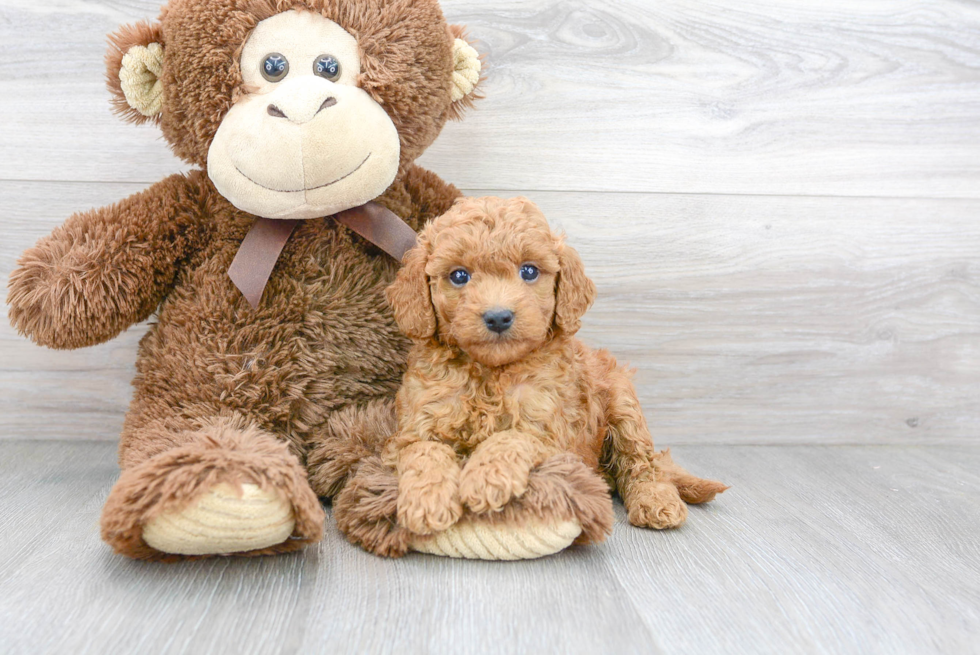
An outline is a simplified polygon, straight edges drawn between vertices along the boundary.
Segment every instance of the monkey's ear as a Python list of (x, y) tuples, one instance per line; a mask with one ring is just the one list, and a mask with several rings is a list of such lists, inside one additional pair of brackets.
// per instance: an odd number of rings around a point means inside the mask
[(139, 22), (121, 28), (109, 37), (109, 49), (106, 55), (107, 85), (112, 96), (113, 109), (126, 120), (139, 124), (149, 121), (158, 122), (163, 108), (163, 84), (161, 80), (164, 54), (162, 28), (159, 24)]
[(452, 25), (448, 27), (453, 40), (453, 60), (454, 70), (452, 76), (452, 103), (449, 116), (454, 120), (460, 120), (465, 110), (471, 107), (475, 100), (483, 97), (477, 88), (484, 78), (481, 77), (482, 65), (482, 57), (476, 50), (468, 38), (464, 26)]
[(427, 339), (435, 334), (436, 326), (436, 318), (431, 300), (428, 277), (425, 271), (428, 255), (428, 245), (423, 235), (420, 235), (419, 243), (405, 254), (403, 261), (403, 266), (398, 273), (395, 281), (386, 291), (386, 297), (393, 311), (397, 323), (402, 332), (412, 339)]
[(581, 324), (580, 319), (595, 300), (596, 290), (594, 283), (586, 276), (583, 262), (576, 251), (559, 239), (558, 244), (560, 269), (557, 279), (556, 288), (555, 325), (565, 333), (571, 335), (578, 331)]

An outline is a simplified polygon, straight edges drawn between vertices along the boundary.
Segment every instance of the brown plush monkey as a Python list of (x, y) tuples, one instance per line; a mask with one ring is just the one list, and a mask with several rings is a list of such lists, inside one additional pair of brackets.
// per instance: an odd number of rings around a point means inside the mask
[(127, 26), (112, 36), (106, 64), (115, 107), (131, 122), (155, 121), (176, 155), (198, 168), (187, 175), (174, 175), (113, 206), (77, 214), (23, 255), (9, 282), (10, 321), (22, 333), (46, 347), (71, 349), (101, 343), (156, 313), (157, 318), (139, 347), (134, 396), (120, 442), (121, 473), (101, 516), (103, 537), (118, 553), (150, 560), (222, 553), (269, 553), (295, 550), (321, 537), (324, 513), (317, 498), (339, 491), (362, 458), (357, 433), (390, 421), (391, 401), (402, 375), (408, 343), (399, 332), (384, 299), (384, 289), (394, 278), (399, 262), (384, 251), (451, 205), (459, 191), (413, 163), (437, 136), (447, 119), (456, 118), (473, 102), (480, 62), (458, 27), (447, 25), (436, 0), (171, 0), (156, 23)]

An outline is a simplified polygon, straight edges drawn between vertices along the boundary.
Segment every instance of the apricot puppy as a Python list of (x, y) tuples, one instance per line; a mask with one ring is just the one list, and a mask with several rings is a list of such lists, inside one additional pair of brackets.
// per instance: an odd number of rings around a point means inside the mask
[(628, 372), (606, 351), (590, 349), (573, 337), (596, 292), (577, 253), (552, 232), (540, 210), (527, 199), (464, 198), (423, 230), (387, 295), (400, 328), (414, 341), (403, 383), (397, 397), (399, 429), (386, 446), (385, 459), (399, 474), (397, 512), (399, 524), (420, 535), (446, 530), (460, 518), (465, 508), (477, 513), (499, 510), (526, 490), (531, 470), (553, 454), (571, 452), (608, 479), (622, 497), (633, 525), (656, 528), (678, 527), (687, 517), (686, 503), (707, 502), (727, 486), (690, 475), (671, 461), (668, 451), (656, 452)]

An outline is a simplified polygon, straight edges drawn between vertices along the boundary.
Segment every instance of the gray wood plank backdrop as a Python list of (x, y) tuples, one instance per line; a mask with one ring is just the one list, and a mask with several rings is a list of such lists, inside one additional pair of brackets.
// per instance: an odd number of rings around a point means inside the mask
[[(980, 3), (944, 1), (675, 1), (445, 0), (444, 8), (451, 21), (468, 24), (488, 58), (486, 98), (462, 123), (451, 125), (421, 162), (473, 194), (529, 195), (568, 233), (600, 287), (600, 301), (586, 318), (583, 338), (610, 349), (637, 368), (637, 384), (660, 443), (951, 443), (976, 441), (980, 404)], [(105, 35), (123, 23), (156, 16), (159, 0), (0, 0), (0, 272), (5, 280), (18, 254), (74, 211), (112, 202), (182, 168), (153, 129), (129, 126), (112, 117), (102, 79)], [(127, 402), (140, 326), (104, 346), (67, 353), (37, 348), (12, 332), (0, 308), (0, 438), (116, 438)]]

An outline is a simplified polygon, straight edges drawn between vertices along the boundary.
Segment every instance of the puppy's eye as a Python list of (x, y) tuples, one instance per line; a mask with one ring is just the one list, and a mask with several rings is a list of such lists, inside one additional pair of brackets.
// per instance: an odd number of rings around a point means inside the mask
[(536, 266), (529, 264), (524, 264), (520, 270), (520, 275), (523, 280), (527, 282), (533, 282), (539, 278), (539, 270)]
[(465, 269), (460, 268), (455, 270), (450, 273), (449, 278), (451, 283), (456, 286), (459, 287), (463, 286), (468, 283), (471, 278), (470, 273)]
[(261, 66), (261, 74), (267, 80), (274, 83), (281, 81), (288, 73), (289, 69), (289, 64), (286, 58), (282, 55), (278, 53), (271, 53), (266, 56)]

